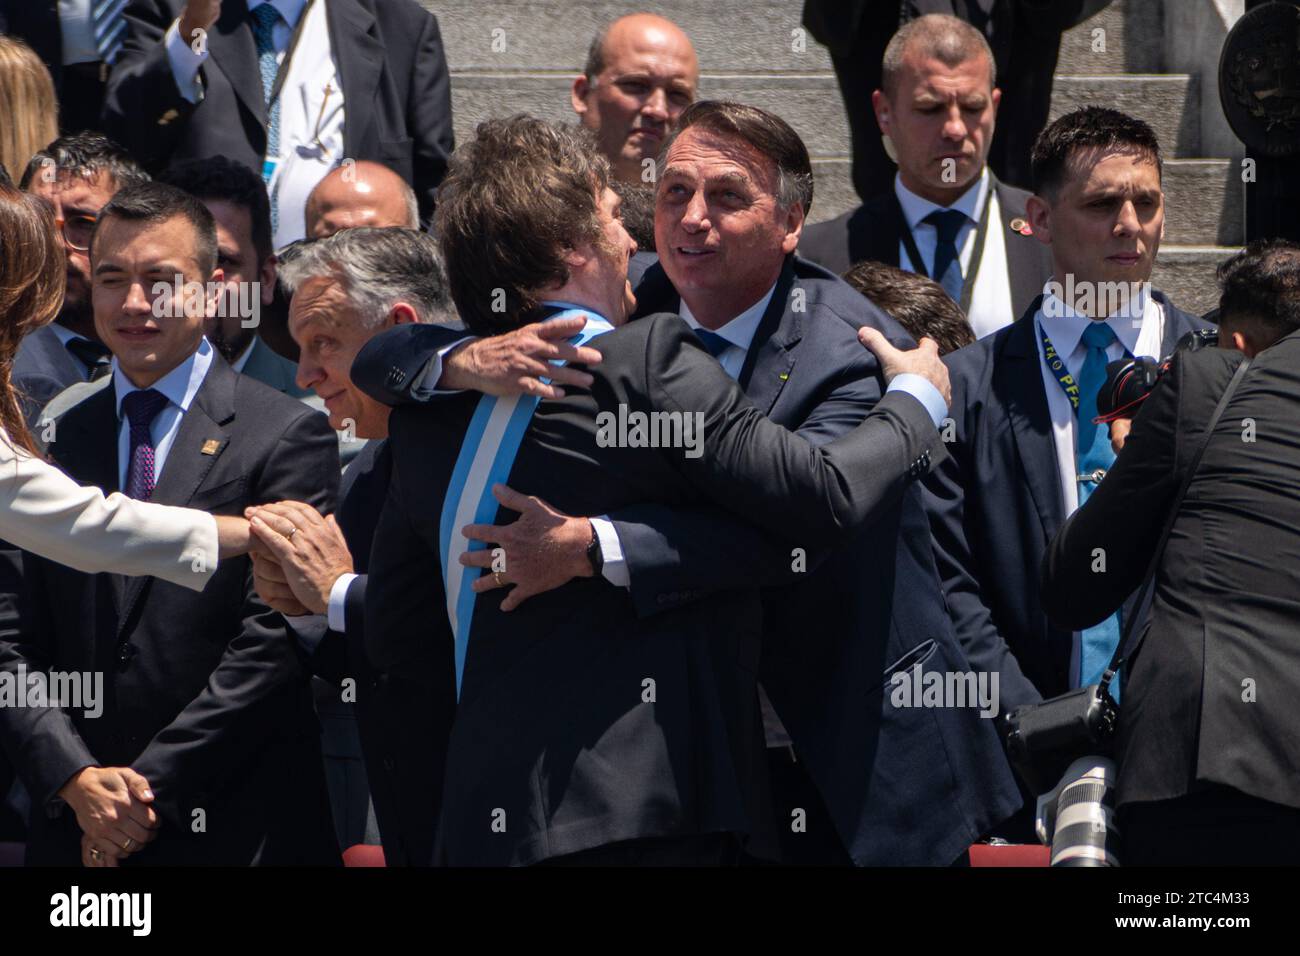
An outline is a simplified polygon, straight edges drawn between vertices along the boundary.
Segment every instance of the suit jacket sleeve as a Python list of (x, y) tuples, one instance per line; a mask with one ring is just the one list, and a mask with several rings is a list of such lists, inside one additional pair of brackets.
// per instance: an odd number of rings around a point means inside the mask
[(345, 631), (327, 630), (306, 664), (312, 673), (334, 684), (340, 684), (344, 678), (354, 675), (356, 667), (351, 663), (348, 634), (352, 635), (356, 647), (364, 647), (364, 609), (367, 575), (361, 573), (349, 584), (345, 598)]
[[(107, 86), (102, 116), (105, 133), (120, 143), (147, 168), (156, 169), (164, 165), (178, 146), (183, 129), (197, 106), (185, 99), (177, 85), (167, 56), (164, 37), (174, 18), (164, 0), (135, 0), (124, 13), (129, 28), (123, 47), (114, 66)], [(167, 123), (159, 123), (168, 111), (175, 111), (178, 117)]]
[[(661, 504), (639, 504), (618, 510), (611, 515), (630, 574), (630, 596), (639, 615), (648, 615), (675, 607), (687, 600), (721, 589), (774, 586), (794, 582), (816, 568), (826, 556), (825, 548), (808, 551), (806, 546), (762, 532), (749, 521), (715, 508), (675, 508)], [(854, 343), (856, 350), (841, 379), (794, 433), (816, 445), (824, 444), (853, 430), (880, 400), (881, 393), (875, 357)], [(802, 556), (794, 551), (803, 546)]]
[[(1235, 365), (1230, 354), (1206, 349), (1209, 358), (1187, 363), (1187, 353), (1176, 353), (1170, 371), (1163, 376), (1136, 416), (1122, 452), (1086, 503), (1066, 522), (1043, 557), (1041, 597), (1046, 614), (1057, 626), (1074, 630), (1093, 626), (1115, 612), (1142, 583), (1179, 486), (1181, 468), (1178, 461), (1181, 396), (1192, 392), (1219, 397)], [(1199, 445), (1205, 422), (1184, 445), (1186, 455)], [(1211, 362), (1219, 370), (1221, 381), (1208, 380), (1203, 370)]]
[[(674, 315), (642, 320), (647, 337), (644, 378), (649, 399), (647, 411), (665, 411), (697, 416), (703, 424), (703, 453), (692, 459), (681, 449), (664, 449), (670, 460), (709, 500), (767, 532), (813, 552), (834, 547), (858, 529), (896, 505), (906, 487), (932, 461), (945, 457), (938, 433), (922, 403), (908, 394), (887, 394), (857, 428), (827, 444), (816, 446), (767, 419), (731, 380), (684, 323)], [(610, 396), (600, 403), (605, 409), (617, 406)]]
[(426, 231), (431, 229), (437, 188), (445, 174), (454, 143), (452, 121), (452, 108), (448, 68), (437, 20), (431, 15), (425, 18), (425, 27), (420, 39), (408, 98), (409, 128), (413, 143), (413, 185), (419, 201), (421, 224)]
[(931, 526), (936, 563), (956, 633), (974, 670), (998, 674), (1001, 709), (1006, 712), (1021, 705), (1041, 700), (1041, 694), (1025, 675), (1006, 641), (999, 632), (981, 592), (975, 558), (967, 536), (965, 510), (966, 489), (973, 487), (976, 480), (969, 452), (971, 436), (965, 418), (968, 382), (964, 376), (952, 375), (952, 419), (957, 432), (956, 441), (949, 443), (950, 456), (930, 473), (924, 484), (924, 496)]
[(39, 459), (15, 453), (0, 432), (0, 538), (43, 557), (88, 573), (109, 572), (138, 576), (154, 576), (194, 590), (202, 590), (215, 571), (218, 544), (215, 519), (205, 512), (137, 501), (116, 493), (105, 496), (99, 489), (80, 486), (59, 469)]
[(375, 400), (392, 407), (421, 402), (411, 394), (411, 386), (425, 366), (436, 357), (440, 350), (468, 337), (471, 333), (444, 325), (420, 323), (400, 325), (375, 335), (364, 344), (353, 363), (350, 376), (355, 384)]
[[(156, 808), (172, 825), (188, 825), (185, 798), (205, 786), (218, 786), (222, 779), (236, 772), (246, 755), (240, 745), (268, 715), (258, 704), (288, 683), (302, 678), (295, 643), (281, 616), (260, 601), (253, 586), (251, 564), (247, 564), (244, 583), (243, 626), (228, 645), (204, 690), (149, 742), (132, 767), (148, 779), (157, 797)], [(291, 499), (305, 502), (326, 513), (336, 504), (339, 471), (336, 436), (323, 417), (306, 407), (289, 426), (266, 461), (249, 496), (258, 503)]]

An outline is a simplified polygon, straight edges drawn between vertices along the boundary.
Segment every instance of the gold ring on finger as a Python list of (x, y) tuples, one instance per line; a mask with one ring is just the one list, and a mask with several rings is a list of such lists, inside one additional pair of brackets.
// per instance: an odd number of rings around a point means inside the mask
[(103, 856), (103, 852), (97, 847), (92, 847), (89, 851), (90, 859), (97, 861), (101, 860)]
[(497, 586), (500, 587), (504, 587), (505, 582), (503, 581), (501, 572), (493, 571), (493, 576)]
[(131, 852), (132, 848), (134, 842), (133, 839), (128, 837), (123, 844), (122, 849), (126, 852)]

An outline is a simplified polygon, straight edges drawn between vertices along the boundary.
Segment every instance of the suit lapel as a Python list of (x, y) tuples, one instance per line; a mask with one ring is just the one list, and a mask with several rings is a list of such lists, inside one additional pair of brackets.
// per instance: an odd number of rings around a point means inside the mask
[(1042, 294), (1044, 269), (1049, 275), (1051, 270), (1050, 263), (1044, 265), (1044, 259), (1049, 255), (1047, 248), (1031, 236), (1025, 236), (1011, 225), (1014, 220), (1026, 221), (1026, 211), (1021, 203), (990, 172), (999, 207), (1000, 224), (996, 224), (1003, 232), (1007, 264), (1008, 280), (1013, 308), (1022, 309)]
[(1165, 321), (1162, 334), (1161, 355), (1162, 359), (1171, 355), (1183, 335), (1192, 330), (1211, 327), (1212, 323), (1182, 311), (1175, 307), (1163, 292), (1152, 289), (1152, 296), (1163, 306), (1165, 313)]
[(850, 264), (868, 260), (876, 261), (896, 266), (900, 264), (899, 247), (903, 230), (907, 227), (897, 196), (891, 184), (889, 190), (859, 208), (852, 216), (849, 231), (849, 260)]
[(802, 338), (802, 317), (807, 311), (796, 312), (787, 307), (795, 278), (792, 256), (788, 257), (774, 288), (773, 294), (748, 349), (738, 380), (747, 395), (765, 415), (769, 413), (789, 376), (794, 364), (793, 346)]
[[(235, 415), (233, 397), (236, 373), (215, 353), (212, 363), (188, 410), (182, 417), (180, 425), (151, 498), (152, 502), (177, 506), (187, 506), (227, 447)], [(149, 576), (126, 579), (118, 621), (119, 635), (130, 618), (133, 609), (153, 579)]]
[(1007, 410), (1028, 487), (1043, 525), (1045, 539), (1049, 540), (1059, 529), (1064, 519), (1055, 442), (1047, 399), (1044, 389), (1035, 334), (1038, 299), (1011, 329), (1003, 346), (1003, 362), (995, 362), (993, 389)]
[(219, 67), (230, 83), (237, 97), (265, 129), (267, 122), (267, 111), (262, 88), (255, 41), (246, 3), (223, 3), (221, 16), (208, 36), (208, 47), (212, 61)]
[(348, 116), (344, 131), (346, 155), (359, 155), (377, 116), (371, 105), (374, 101), (384, 62), (384, 48), (375, 36), (373, 15), (356, 0), (330, 0), (325, 9), (331, 46), (337, 64)]

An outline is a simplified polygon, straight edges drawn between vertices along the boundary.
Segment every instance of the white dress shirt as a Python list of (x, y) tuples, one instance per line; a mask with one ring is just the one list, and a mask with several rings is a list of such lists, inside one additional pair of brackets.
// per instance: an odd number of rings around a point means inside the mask
[[(150, 428), (151, 442), (154, 448), (154, 484), (160, 483), (166, 459), (178, 433), (184, 413), (188, 410), (212, 363), (213, 348), (204, 337), (195, 352), (149, 387), (165, 396), (169, 402), (154, 418)], [(122, 408), (123, 399), (129, 392), (140, 390), (125, 376), (114, 357), (112, 364), (116, 406), (119, 421), (118, 440), (118, 456), (119, 488), (126, 489), (130, 457), (130, 423)]]
[[(976, 227), (987, 203), (991, 204), (984, 248), (971, 299), (968, 317), (976, 337), (981, 338), (1013, 322), (1017, 317), (1013, 311), (1000, 207), (986, 166), (979, 178), (949, 207), (940, 206), (911, 192), (896, 174), (895, 190), (906, 224), (910, 230), (918, 252), (924, 261), (925, 273), (932, 276), (938, 241), (937, 226), (921, 221), (936, 210), (953, 209), (965, 213), (968, 218), (959, 231), (956, 242), (963, 277), (969, 275), (976, 237)], [(914, 272), (922, 271), (911, 260), (904, 243), (900, 239), (899, 258), (900, 268)]]
[(99, 62), (100, 58), (94, 34), (94, 23), (91, 10), (92, 0), (58, 0), (58, 12), (61, 40), (61, 56), (63, 65)]
[[(276, 166), (268, 186), (276, 204), (278, 223), (272, 242), (276, 250), (305, 237), (305, 203), (310, 192), (330, 170), (342, 163), (345, 110), (339, 70), (333, 54), (326, 15), (326, 3), (303, 0), (245, 0), (250, 10), (269, 1), (280, 11), (282, 19), (274, 27), (272, 36), (278, 62), (282, 64), (300, 17), (307, 16), (279, 93), (280, 113), (280, 140)], [(172, 24), (165, 39), (168, 58), (179, 89), (187, 100), (197, 104), (204, 96), (198, 74), (210, 55), (205, 45), (196, 52), (190, 40), (179, 36), (178, 21)]]

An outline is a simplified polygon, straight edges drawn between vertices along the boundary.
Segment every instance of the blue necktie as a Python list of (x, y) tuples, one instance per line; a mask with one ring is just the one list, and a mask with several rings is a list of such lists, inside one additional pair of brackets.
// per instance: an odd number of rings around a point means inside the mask
[(698, 326), (694, 331), (711, 355), (717, 358), (732, 344), (723, 336)]
[[(274, 165), (278, 161), (280, 142), (280, 106), (278, 97), (272, 102), (272, 92), (279, 67), (273, 37), (274, 28), (282, 19), (278, 10), (268, 1), (250, 10), (254, 23), (253, 28), (264, 100), (267, 104), (267, 146), (263, 171), (264, 180), (269, 181)], [(278, 228), (278, 210), (275, 197), (271, 195), (271, 215), (273, 232)]]
[(146, 501), (150, 499), (156, 483), (155, 466), (155, 449), (152, 441), (151, 426), (158, 413), (169, 403), (167, 397), (155, 389), (131, 391), (122, 398), (122, 408), (129, 421), (129, 451), (126, 493), (128, 497)]
[(969, 217), (959, 210), (934, 210), (921, 221), (935, 226), (938, 237), (931, 278), (940, 283), (952, 300), (961, 303), (963, 279), (956, 242), (956, 237)]
[[(1092, 423), (1097, 414), (1097, 398), (1106, 378), (1107, 357), (1106, 348), (1117, 339), (1113, 330), (1105, 321), (1091, 321), (1080, 339), (1087, 352), (1079, 377), (1080, 399), (1076, 414), (1076, 461), (1079, 474), (1090, 474), (1099, 469), (1108, 471), (1115, 459), (1106, 425)], [(1118, 612), (1099, 624), (1081, 631), (1080, 686), (1087, 686), (1098, 681), (1109, 663), (1121, 636), (1120, 620)], [(1079, 506), (1083, 505), (1096, 487), (1096, 481), (1079, 481)], [(1120, 691), (1118, 675), (1110, 685), (1111, 695), (1118, 701)]]
[(123, 16), (123, 11), (129, 0), (92, 0), (91, 12), (92, 16), (92, 26), (96, 49), (102, 62), (111, 65), (115, 60), (124, 42), (127, 24)]

